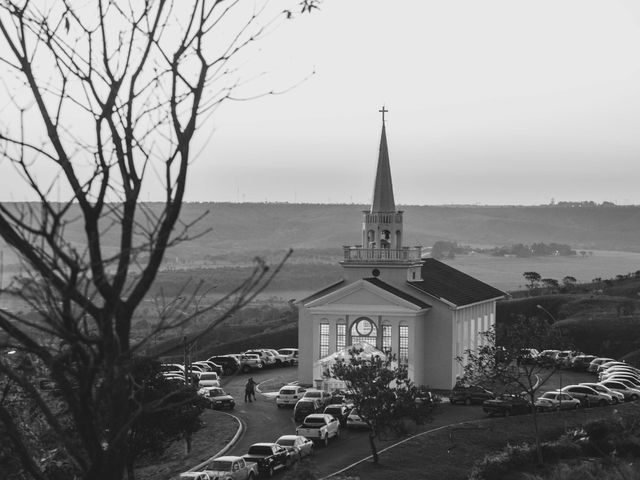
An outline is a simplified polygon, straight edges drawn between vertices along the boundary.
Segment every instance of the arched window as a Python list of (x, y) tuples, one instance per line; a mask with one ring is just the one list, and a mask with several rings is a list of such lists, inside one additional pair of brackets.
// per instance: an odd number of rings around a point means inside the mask
[(395, 248), (400, 249), (402, 246), (402, 232), (399, 230), (397, 230), (395, 234), (396, 237)]
[(391, 234), (389, 230), (383, 230), (381, 234), (380, 244), (380, 248), (386, 248), (386, 249), (390, 248), (390, 242)]
[(371, 248), (375, 248), (375, 240), (376, 242), (375, 236), (375, 232), (373, 229), (369, 229), (367, 233), (367, 246)]
[(365, 342), (375, 347), (377, 346), (377, 328), (374, 322), (370, 319), (366, 317), (360, 317), (352, 324), (351, 331), (351, 342), (352, 344)]
[(409, 331), (407, 325), (399, 325), (399, 341), (398, 358), (399, 364), (407, 366), (408, 365), (409, 343)]

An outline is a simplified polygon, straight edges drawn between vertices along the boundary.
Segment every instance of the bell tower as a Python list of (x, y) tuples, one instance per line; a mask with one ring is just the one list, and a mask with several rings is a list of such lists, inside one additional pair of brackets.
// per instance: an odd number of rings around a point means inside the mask
[(409, 272), (411, 268), (420, 266), (421, 256), (421, 246), (412, 247), (404, 246), (403, 231), (403, 212), (396, 209), (391, 174), (386, 133), (385, 115), (388, 111), (384, 106), (379, 111), (382, 115), (382, 128), (372, 202), (370, 208), (363, 211), (362, 232), (362, 244), (354, 246), (343, 246), (344, 259), (340, 263), (345, 270), (345, 278), (349, 281), (372, 277), (380, 277), (388, 282), (404, 282), (409, 278), (415, 279), (417, 270)]
[(363, 248), (380, 249), (402, 249), (403, 222), (402, 211), (396, 211), (390, 167), (386, 134), (385, 113), (389, 111), (383, 106), (381, 110), (382, 116), (382, 129), (372, 203), (370, 209), (363, 211), (363, 221), (362, 244)]

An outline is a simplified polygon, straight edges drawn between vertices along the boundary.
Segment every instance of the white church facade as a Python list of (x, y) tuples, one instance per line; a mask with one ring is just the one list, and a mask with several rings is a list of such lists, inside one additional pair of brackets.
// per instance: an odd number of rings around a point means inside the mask
[(344, 257), (340, 263), (343, 269), (343, 279), (299, 301), (299, 344), (300, 354), (298, 372), (300, 382), (319, 384), (323, 381), (322, 359), (351, 345), (364, 342), (380, 350), (394, 353), (399, 362), (407, 366), (409, 376), (416, 384), (445, 389), (451, 388), (462, 369), (455, 359), (467, 349), (479, 346), (482, 339), (481, 333), (495, 324), (496, 302), (507, 294), (495, 288), (432, 258), (422, 258), (422, 247), (403, 245), (403, 212), (395, 209), (383, 108), (383, 121), (374, 192), (371, 208), (363, 212), (362, 245), (343, 247)]

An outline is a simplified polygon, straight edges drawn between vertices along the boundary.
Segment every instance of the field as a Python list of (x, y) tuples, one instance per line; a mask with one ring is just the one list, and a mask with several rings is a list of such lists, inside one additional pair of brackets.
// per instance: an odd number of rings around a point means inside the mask
[(582, 283), (586, 283), (597, 277), (604, 279), (612, 278), (619, 274), (624, 274), (640, 270), (640, 253), (609, 251), (601, 251), (595, 250), (591, 256), (510, 258), (496, 257), (485, 255), (459, 255), (455, 259), (445, 261), (449, 265), (492, 285), (503, 290), (517, 290), (525, 288), (525, 280), (522, 275), (526, 271), (536, 271), (544, 278), (553, 278), (560, 281), (566, 276), (572, 276)]

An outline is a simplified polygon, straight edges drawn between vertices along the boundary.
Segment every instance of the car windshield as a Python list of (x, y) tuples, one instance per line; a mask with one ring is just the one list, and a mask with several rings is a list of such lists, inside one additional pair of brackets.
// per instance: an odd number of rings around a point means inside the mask
[(549, 392), (542, 395), (542, 398), (549, 399), (555, 399), (559, 396), (555, 393), (549, 393)]
[(232, 463), (233, 462), (227, 461), (221, 461), (215, 460), (217, 461), (214, 461), (209, 464), (209, 468), (210, 470), (219, 471), (231, 471)]
[(207, 380), (218, 380), (218, 376), (217, 373), (213, 372), (206, 372), (202, 374), (200, 378), (200, 381)]
[(338, 414), (342, 413), (342, 409), (338, 407), (333, 407), (335, 408), (327, 408), (325, 411), (325, 413), (334, 414), (334, 413)]
[(269, 446), (251, 446), (249, 449), (248, 453), (251, 455), (271, 455), (273, 452), (271, 447)]
[(307, 426), (307, 425), (312, 426), (320, 425), (325, 424), (325, 422), (324, 418), (308, 418), (304, 420), (304, 425)]
[(296, 390), (290, 389), (281, 389), (280, 392), (280, 394), (287, 395), (291, 395), (296, 393)]
[(305, 393), (305, 397), (310, 398), (320, 398), (322, 394), (322, 393), (318, 391), (316, 392), (307, 392)]
[(295, 441), (293, 440), (295, 439), (280, 439), (276, 442), (279, 444), (283, 446), (293, 446)]

